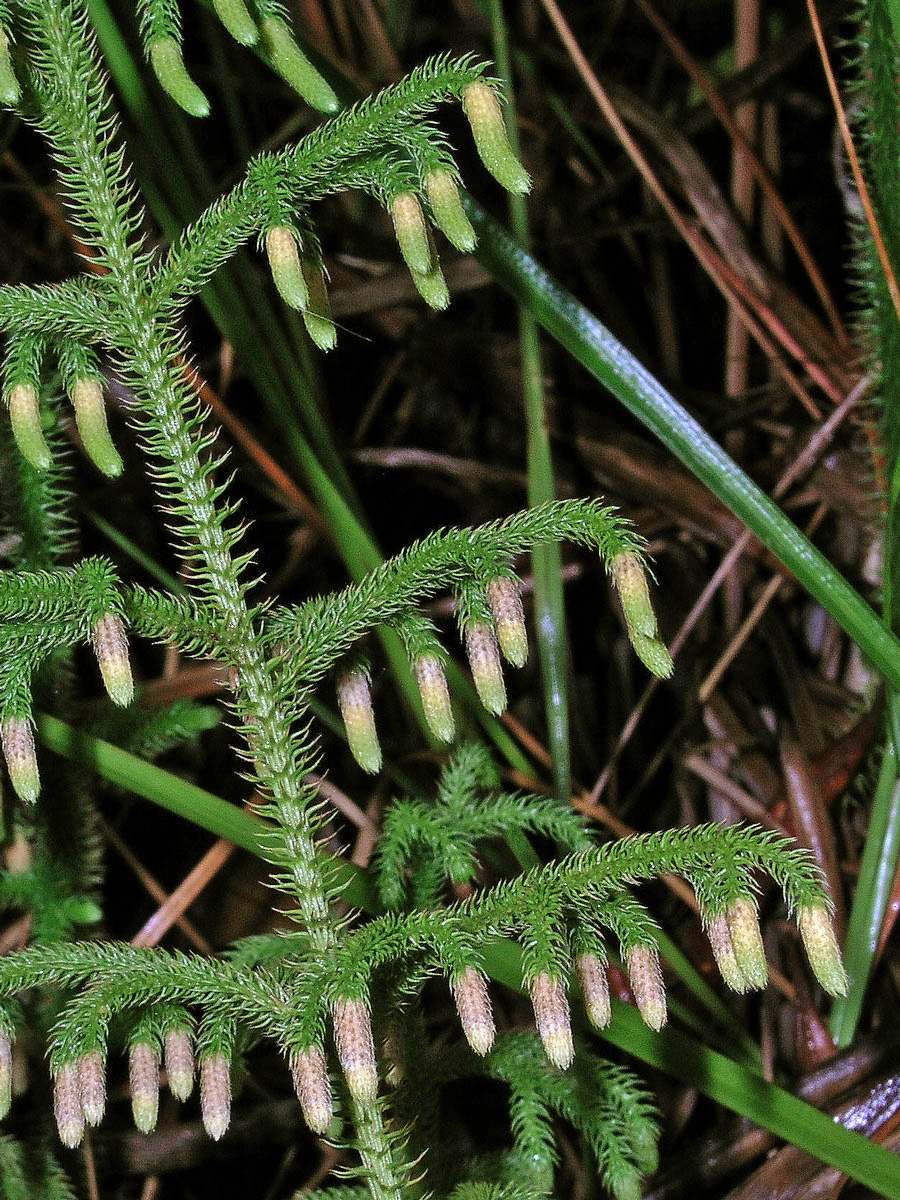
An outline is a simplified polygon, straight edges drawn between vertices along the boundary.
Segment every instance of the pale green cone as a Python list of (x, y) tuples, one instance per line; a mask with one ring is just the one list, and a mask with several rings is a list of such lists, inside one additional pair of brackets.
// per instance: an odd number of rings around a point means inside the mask
[(297, 44), (288, 26), (279, 17), (267, 17), (262, 21), (261, 30), (263, 43), (276, 70), (299, 94), (306, 102), (319, 111), (332, 114), (338, 112), (340, 104), (334, 91)]
[(92, 641), (102, 678), (108, 695), (117, 706), (124, 707), (130, 704), (134, 695), (134, 686), (130, 662), (127, 636), (122, 618), (117, 613), (108, 613), (97, 621), (94, 627)]
[(0, 28), (0, 103), (10, 106), (17, 104), (21, 97), (21, 90), (13, 68), (10, 52), (10, 38), (4, 29)]
[(54, 1114), (60, 1139), (67, 1148), (74, 1149), (81, 1143), (84, 1132), (84, 1116), (82, 1108), (78, 1068), (75, 1063), (67, 1063), (56, 1072), (54, 1078)]
[(437, 739), (448, 744), (455, 739), (455, 727), (447, 682), (443, 666), (435, 655), (421, 655), (416, 660), (414, 666), (415, 676), (425, 716), (430, 729)]
[(610, 1024), (612, 1017), (609, 985), (605, 965), (598, 956), (590, 953), (583, 953), (576, 958), (576, 971), (588, 1019), (596, 1029), (604, 1029)]
[(434, 169), (425, 176), (425, 188), (436, 224), (454, 247), (464, 253), (470, 253), (476, 248), (477, 236), (463, 209), (458, 185), (452, 173), (444, 169)]
[(800, 931), (813, 972), (825, 991), (834, 996), (845, 996), (849, 987), (849, 980), (844, 967), (833, 924), (828, 912), (823, 906), (809, 906), (799, 910), (798, 921)]
[(82, 1108), (85, 1122), (91, 1126), (98, 1126), (103, 1118), (106, 1106), (106, 1066), (104, 1056), (98, 1048), (81, 1057), (77, 1065)]
[(194, 1076), (194, 1058), (191, 1034), (188, 1030), (181, 1028), (167, 1030), (164, 1040), (164, 1058), (169, 1090), (176, 1099), (183, 1102), (189, 1098), (193, 1090)]
[(466, 86), (462, 93), (463, 109), (471, 127), (477, 151), (485, 167), (502, 186), (512, 193), (525, 194), (531, 190), (531, 181), (526, 171), (515, 155), (509, 142), (500, 101), (493, 89), (479, 80)]
[(484, 706), (497, 717), (506, 710), (507, 698), (496, 634), (492, 626), (484, 621), (470, 621), (465, 628), (465, 638), (466, 650), (476, 690)]
[(432, 270), (434, 258), (429, 240), (426, 219), (418, 198), (413, 192), (402, 192), (394, 197), (390, 205), (390, 212), (400, 250), (408, 267), (412, 273), (427, 274)]
[(369, 680), (364, 670), (355, 668), (340, 674), (337, 683), (337, 697), (351, 752), (362, 769), (371, 774), (376, 774), (381, 770), (382, 754), (376, 731)]
[(23, 802), (31, 804), (36, 801), (40, 793), (40, 780), (32, 728), (29, 719), (23, 716), (14, 716), (4, 720), (0, 726), (0, 740), (10, 779), (16, 793)]
[(304, 324), (310, 338), (319, 349), (326, 352), (334, 348), (337, 340), (337, 328), (332, 317), (324, 270), (321, 264), (304, 256), (301, 260), (301, 266), (309, 294), (308, 306), (302, 313)]
[(491, 610), (499, 644), (504, 656), (510, 664), (518, 668), (524, 667), (528, 656), (528, 641), (520, 589), (518, 581), (506, 576), (500, 576), (489, 583), (487, 590), (487, 597)]
[(7, 396), (12, 430), (17, 446), (25, 459), (38, 470), (45, 470), (49, 468), (52, 461), (49, 449), (43, 435), (37, 390), (32, 384), (20, 383), (11, 388)]
[(467, 1041), (474, 1052), (483, 1057), (490, 1051), (493, 1045), (496, 1031), (486, 978), (483, 972), (468, 967), (450, 982), (462, 1029)]
[(222, 23), (234, 39), (241, 44), (249, 46), (254, 45), (259, 37), (259, 31), (246, 5), (243, 0), (212, 0), (213, 7)]
[(740, 971), (746, 982), (749, 989), (759, 990), (764, 988), (768, 981), (768, 970), (755, 903), (749, 897), (740, 897), (725, 911), (734, 954)]
[(159, 83), (169, 96), (185, 111), (190, 115), (200, 118), (208, 116), (210, 111), (209, 101), (202, 91), (190, 77), (184, 64), (181, 45), (172, 37), (156, 38), (150, 45), (150, 61)]
[(266, 251), (274, 283), (283, 300), (292, 308), (302, 312), (308, 307), (310, 297), (306, 280), (301, 267), (299, 249), (294, 231), (287, 226), (277, 224), (267, 231), (265, 241)]
[(362, 1000), (338, 999), (333, 1006), (333, 1021), (335, 1040), (339, 1058), (349, 1090), (355, 1099), (363, 1105), (370, 1105), (376, 1100), (378, 1081), (370, 1014), (367, 1006)]
[(77, 380), (72, 386), (70, 397), (74, 410), (77, 428), (86, 452), (101, 472), (109, 477), (116, 477), (122, 473), (123, 464), (109, 434), (106, 410), (101, 384), (96, 378), (88, 376)]

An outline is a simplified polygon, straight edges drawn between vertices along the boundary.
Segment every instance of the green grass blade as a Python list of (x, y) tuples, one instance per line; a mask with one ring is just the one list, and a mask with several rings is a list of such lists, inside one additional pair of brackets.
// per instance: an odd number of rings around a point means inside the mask
[(479, 259), (520, 302), (528, 304), (538, 321), (690, 470), (758, 537), (858, 644), (873, 666), (895, 686), (900, 688), (900, 643), (847, 581), (674, 398), (597, 319), (553, 278), (467, 195), (465, 208), (479, 236)]
[(900, 727), (900, 697), (891, 689), (888, 698), (890, 725), (871, 813), (870, 821), (844, 947), (845, 963), (850, 980), (848, 995), (836, 999), (832, 1011), (830, 1029), (836, 1044), (842, 1047), (850, 1045), (854, 1039), (900, 856), (900, 760), (898, 754)]
[[(536, 635), (543, 690), (548, 743), (552, 764), (555, 792), (558, 798), (568, 803), (571, 796), (569, 709), (564, 596), (561, 575), (562, 562), (560, 546), (553, 544), (535, 548), (531, 555), (534, 580), (534, 604)], [(556, 498), (543, 378), (543, 369), (537, 323), (527, 304), (520, 304), (518, 315), (523, 397), (527, 431), (528, 504), (536, 505)], [(521, 159), (506, 26), (501, 0), (490, 0), (490, 15), (498, 73), (504, 84), (507, 100), (505, 115), (510, 141), (517, 156)], [(511, 231), (518, 242), (526, 247), (529, 243), (526, 197), (510, 194), (508, 201)]]

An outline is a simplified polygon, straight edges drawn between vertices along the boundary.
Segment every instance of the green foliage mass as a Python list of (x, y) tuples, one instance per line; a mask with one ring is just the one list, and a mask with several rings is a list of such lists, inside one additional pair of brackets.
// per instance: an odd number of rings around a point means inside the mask
[[(136, 1122), (152, 1128), (160, 1062), (179, 1097), (188, 1092), (198, 1056), (204, 1122), (217, 1138), (228, 1124), (229, 1077), (250, 1037), (273, 1039), (290, 1064), (307, 1124), (355, 1147), (362, 1183), (320, 1193), (334, 1198), (435, 1192), (469, 1200), (551, 1195), (555, 1157), (552, 1114), (571, 1122), (591, 1149), (602, 1181), (622, 1200), (638, 1195), (641, 1176), (654, 1168), (656, 1129), (648, 1097), (630, 1072), (604, 1062), (580, 1040), (575, 1060), (566, 988), (587, 961), (599, 964), (593, 987), (601, 988), (610, 934), (628, 968), (641, 1011), (656, 1028), (666, 1018), (653, 920), (628, 887), (669, 872), (690, 881), (708, 923), (732, 922), (736, 978), (761, 979), (752, 928), (759, 869), (772, 875), (802, 919), (812, 917), (824, 942), (811, 945), (813, 967), (832, 992), (844, 985), (827, 932), (828, 901), (809, 856), (758, 830), (708, 826), (600, 844), (559, 801), (504, 791), (487, 754), (477, 745), (459, 748), (442, 775), (435, 801), (399, 798), (386, 812), (375, 872), (384, 913), (366, 922), (338, 918), (340, 891), (317, 848), (324, 811), (307, 777), (319, 754), (308, 711), (314, 687), (336, 670), (351, 747), (370, 770), (380, 764), (360, 646), (366, 635), (385, 626), (401, 636), (435, 732), (448, 741), (442, 647), (418, 605), (442, 589), (452, 589), (480, 694), (497, 708), (500, 648), (519, 658), (524, 632), (515, 613), (492, 606), (492, 583), (512, 579), (515, 556), (562, 538), (595, 551), (615, 575), (635, 650), (662, 677), (672, 669), (641, 583), (643, 544), (623, 518), (594, 500), (550, 503), (477, 528), (436, 532), (351, 587), (292, 608), (258, 602), (251, 548), (214, 439), (185, 370), (184, 307), (248, 241), (266, 246), (278, 290), (300, 308), (312, 341), (326, 349), (335, 341), (310, 205), (347, 188), (366, 190), (391, 209), (415, 284), (437, 309), (447, 298), (425, 213), (457, 245), (472, 244), (456, 189), (457, 168), (432, 114), (439, 103), (463, 100), (485, 164), (520, 191), (528, 181), (510, 153), (485, 67), (469, 58), (435, 57), (397, 85), (326, 121), (294, 147), (252, 159), (242, 180), (177, 237), (160, 263), (143, 240), (143, 218), (85, 5), (81, 0), (0, 0), (0, 95), (47, 138), (71, 221), (99, 273), (50, 286), (0, 288), (0, 328), (6, 337), (3, 384), (18, 452), (4, 433), (4, 488), (12, 567), (0, 576), (0, 717), (11, 778), (27, 800), (38, 790), (31, 728), (33, 697), (77, 716), (69, 659), (74, 646), (91, 641), (110, 696), (121, 704), (131, 692), (124, 630), (215, 660), (230, 672), (229, 709), (251, 781), (265, 799), (272, 881), (297, 929), (278, 937), (251, 939), (220, 959), (73, 938), (95, 919), (99, 871), (93, 813), (78, 770), (18, 816), (11, 834), (29, 846), (32, 866), (0, 879), (0, 899), (33, 913), (33, 944), (0, 960), (0, 1086), (15, 1029), (28, 1019), (47, 1031), (60, 1135), (71, 1146), (102, 1113), (102, 1064), (124, 1016)], [(186, 596), (154, 591), (120, 578), (104, 558), (77, 558), (58, 428), (64, 403), (72, 403), (85, 450), (107, 475), (120, 470), (97, 395), (106, 370), (134, 396), (129, 416), (189, 583)], [(456, 1163), (436, 1130), (436, 1094), (445, 1081), (482, 1075), (508, 1087), (512, 1148), (490, 1160)], [(214, 9), (237, 42), (253, 43), (314, 108), (334, 113), (337, 99), (290, 35), (284, 8), (271, 0), (214, 0)], [(180, 7), (172, 0), (143, 0), (138, 7), (146, 55), (171, 98), (197, 117), (209, 106), (183, 67)], [(518, 942), (540, 1034), (494, 1034), (483, 948), (503, 937)], [(427, 1045), (416, 997), (431, 974), (447, 978), (469, 1043), (434, 1052), (433, 1073), (401, 1069), (413, 1046)], [(185, 705), (148, 720), (99, 715), (97, 727), (149, 756), (209, 725), (209, 713)], [(483, 889), (478, 866), (489, 843), (528, 835), (557, 844), (564, 856)], [(0, 1138), (0, 1169), (7, 1195), (24, 1194), (16, 1180), (41, 1178), (44, 1196), (69, 1194), (50, 1156)], [(344, 1078), (338, 1086), (329, 1068), (331, 1028)], [(67, 401), (50, 391), (55, 361)], [(419, 1180), (418, 1153), (426, 1149), (427, 1185)], [(25, 1017), (14, 1006), (21, 992), (31, 995)], [(340, 1124), (331, 1095), (339, 1085), (343, 1100)], [(587, 1007), (602, 1022), (602, 996)], [(390, 1046), (379, 1066), (373, 1046)]]

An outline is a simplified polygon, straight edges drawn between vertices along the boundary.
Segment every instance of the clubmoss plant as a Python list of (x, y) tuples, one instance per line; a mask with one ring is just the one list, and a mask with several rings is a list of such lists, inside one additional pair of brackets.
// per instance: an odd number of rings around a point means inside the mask
[[(384, 625), (400, 634), (431, 730), (446, 743), (455, 737), (442, 648), (418, 606), (441, 589), (451, 589), (478, 693), (490, 712), (506, 707), (500, 651), (516, 666), (525, 661), (527, 642), (513, 559), (536, 546), (564, 538), (597, 552), (613, 574), (636, 653), (660, 677), (673, 670), (650, 605), (641, 540), (616, 512), (591, 499), (552, 503), (473, 529), (435, 532), (351, 588), (292, 607), (259, 603), (250, 548), (186, 368), (181, 311), (224, 263), (249, 241), (266, 250), (276, 288), (323, 350), (334, 344), (321, 255), (310, 212), (312, 203), (351, 187), (372, 193), (389, 212), (418, 292), (437, 310), (448, 302), (430, 223), (458, 247), (470, 250), (474, 237), (460, 205), (455, 164), (431, 114), (440, 102), (461, 101), (485, 166), (508, 190), (526, 192), (529, 180), (507, 143), (497, 91), (480, 62), (442, 57), (431, 60), (400, 83), (325, 122), (297, 145), (252, 159), (242, 180), (180, 234), (159, 263), (142, 237), (143, 222), (83, 0), (0, 0), (0, 96), (44, 135), (54, 155), (70, 219), (99, 273), (52, 286), (0, 288), (0, 327), (7, 338), (2, 387), (18, 455), (9, 522), (19, 536), (16, 567), (0, 576), (0, 718), (10, 779), (40, 828), (46, 806), (31, 729), (33, 696), (79, 643), (92, 644), (109, 699), (127, 708), (133, 693), (127, 638), (153, 638), (216, 661), (228, 670), (230, 712), (252, 786), (263, 796), (272, 880), (297, 929), (214, 958), (69, 938), (75, 921), (0, 961), (0, 1095), (8, 1100), (9, 1047), (19, 1023), (14, 997), (35, 987), (64, 992), (48, 1041), (57, 1123), (63, 1144), (74, 1147), (105, 1110), (104, 1068), (114, 1019), (125, 1017), (134, 1120), (145, 1133), (156, 1124), (161, 1064), (174, 1096), (186, 1099), (197, 1075), (203, 1123), (214, 1140), (227, 1134), (233, 1070), (249, 1034), (274, 1040), (285, 1057), (309, 1128), (352, 1144), (367, 1191), (378, 1200), (425, 1192), (461, 1197), (549, 1195), (553, 1188), (552, 1110), (573, 1122), (592, 1147), (603, 1182), (622, 1200), (637, 1195), (641, 1176), (654, 1168), (655, 1127), (647, 1098), (631, 1075), (598, 1059), (573, 1033), (567, 989), (577, 973), (594, 1024), (610, 1021), (605, 940), (611, 935), (626, 965), (642, 1016), (656, 1030), (667, 1016), (653, 920), (627, 887), (667, 872), (693, 885), (730, 984), (764, 984), (754, 897), (760, 868), (774, 877), (799, 918), (815, 972), (830, 993), (845, 988), (820, 877), (808, 856), (761, 830), (707, 826), (600, 844), (560, 802), (503, 791), (483, 748), (465, 745), (450, 758), (435, 805), (401, 798), (386, 811), (375, 871), (384, 913), (366, 922), (344, 922), (335, 913), (341, 890), (317, 842), (324, 814), (307, 776), (318, 755), (307, 712), (316, 685), (333, 675), (351, 748), (364, 770), (382, 768), (362, 639)], [(135, 398), (129, 414), (189, 582), (186, 596), (151, 590), (122, 579), (102, 557), (68, 563), (67, 531), (58, 505), (60, 406), (48, 389), (55, 362), (86, 452), (105, 475), (118, 475), (123, 465), (107, 431), (102, 394), (104, 362)], [(459, 1162), (441, 1142), (434, 1095), (444, 1081), (481, 1074), (509, 1086), (513, 1147), (493, 1162)], [(338, 110), (334, 94), (292, 38), (281, 5), (268, 0), (214, 0), (214, 10), (237, 42), (260, 49), (310, 104), (328, 114)], [(146, 54), (165, 92), (194, 117), (209, 105), (184, 68), (179, 10), (173, 0), (145, 0), (139, 7)], [(484, 959), (484, 944), (505, 937), (518, 941), (538, 1034), (496, 1034)], [(567, 856), (485, 889), (478, 886), (479, 847), (489, 838), (527, 832), (554, 840)], [(427, 975), (444, 976), (472, 1053), (429, 1050), (413, 998)], [(329, 1062), (341, 1067), (344, 1124), (336, 1126)], [(433, 1072), (409, 1065), (413, 1045), (432, 1059)], [(466, 899), (447, 902), (448, 884), (466, 891)]]

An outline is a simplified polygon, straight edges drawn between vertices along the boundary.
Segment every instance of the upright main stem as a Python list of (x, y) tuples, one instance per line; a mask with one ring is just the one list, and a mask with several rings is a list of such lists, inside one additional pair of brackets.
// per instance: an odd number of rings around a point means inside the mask
[[(282, 831), (278, 868), (288, 878), (314, 953), (325, 954), (336, 944), (338, 935), (329, 910), (325, 884), (317, 863), (314, 820), (310, 817), (310, 792), (302, 784), (303, 767), (294, 760), (291, 707), (280, 694), (274, 667), (266, 656), (261, 635), (248, 608), (245, 583), (230, 548), (231, 538), (203, 457), (204, 435), (191, 410), (191, 399), (169, 349), (177, 342), (176, 333), (151, 307), (146, 265), (128, 239), (127, 214), (119, 197), (126, 194), (118, 164), (108, 156), (109, 130), (101, 128), (110, 110), (107, 96), (100, 105), (89, 101), (100, 74), (71, 5), (63, 0), (29, 0), (29, 11), (49, 52), (55, 82), (66, 103), (51, 116), (65, 128), (65, 137), (57, 137), (55, 149), (67, 167), (70, 186), (90, 200), (90, 217), (111, 273), (106, 282), (128, 336), (127, 347), (118, 346), (125, 370), (132, 380), (142, 415), (163, 460), (167, 491), (177, 505), (182, 521), (180, 542), (195, 550), (204, 570), (211, 600), (220, 617), (218, 638), (228, 665), (235, 669), (235, 704), (252, 731), (248, 740), (261, 784), (271, 793)], [(400, 1200), (401, 1188), (379, 1105), (363, 1107), (353, 1100), (351, 1108), (361, 1153), (375, 1200)]]

